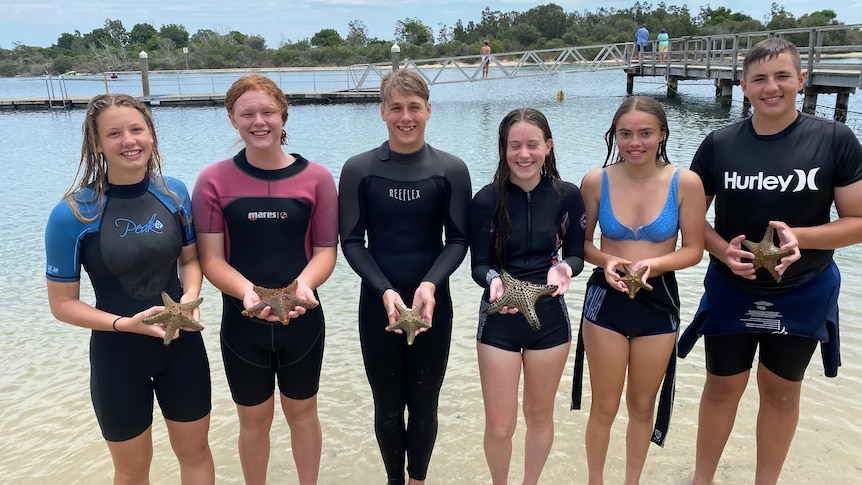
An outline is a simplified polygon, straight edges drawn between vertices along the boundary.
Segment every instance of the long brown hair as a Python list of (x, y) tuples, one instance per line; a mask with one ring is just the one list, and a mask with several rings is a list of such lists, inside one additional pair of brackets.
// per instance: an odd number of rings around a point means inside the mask
[[(88, 105), (82, 128), (83, 137), (79, 165), (73, 182), (62, 197), (70, 206), (77, 219), (83, 222), (91, 222), (99, 217), (107, 188), (107, 161), (98, 149), (98, 119), (102, 112), (111, 107), (130, 107), (140, 112), (152, 136), (152, 154), (146, 165), (146, 176), (153, 180), (158, 190), (170, 196), (179, 207), (178, 197), (166, 187), (162, 173), (162, 162), (158, 147), (158, 142), (152, 117), (146, 106), (134, 97), (124, 94), (102, 94), (92, 98)], [(84, 216), (79, 208), (81, 204), (91, 205), (95, 202), (96, 210), (91, 217)], [(90, 195), (85, 195), (84, 189), (91, 191)], [(179, 211), (182, 218), (183, 211)]]
[(614, 154), (617, 155), (610, 164), (624, 162), (621, 154), (617, 150), (616, 141), (616, 130), (619, 119), (624, 115), (632, 111), (640, 111), (654, 116), (660, 125), (660, 129), (664, 132), (664, 137), (660, 140), (657, 152), (657, 165), (664, 165), (670, 163), (667, 153), (667, 143), (670, 133), (666, 114), (663, 108), (659, 102), (653, 98), (646, 96), (633, 96), (626, 99), (618, 108), (614, 116), (610, 127), (604, 136), (607, 146), (607, 155), (603, 167), (606, 167)]
[[(545, 142), (552, 139), (552, 135), (548, 120), (543, 113), (533, 108), (519, 108), (508, 113), (501, 122), (498, 129), (498, 151), (499, 159), (493, 182), (496, 197), (496, 201), (492, 217), (496, 234), (496, 253), (498, 264), (503, 266), (505, 262), (511, 223), (509, 212), (509, 203), (508, 186), (511, 173), (507, 160), (507, 153), (509, 133), (513, 125), (519, 122), (524, 122), (534, 125), (542, 131)], [(558, 193), (561, 194), (561, 190), (557, 183), (561, 180), (556, 164), (555, 153), (552, 147), (546, 156), (540, 173), (542, 177), (550, 179)]]

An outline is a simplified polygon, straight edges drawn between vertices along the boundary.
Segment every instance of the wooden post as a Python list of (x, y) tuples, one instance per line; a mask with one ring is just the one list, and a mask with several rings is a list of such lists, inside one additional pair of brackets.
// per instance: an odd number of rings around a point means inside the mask
[(806, 113), (812, 114), (816, 114), (817, 93), (811, 93), (805, 92), (804, 97), (802, 111)]
[(849, 99), (850, 93), (845, 91), (837, 94), (835, 109), (834, 120), (842, 123), (846, 122), (849, 104)]
[(400, 66), (400, 48), (397, 44), (393, 44), (391, 48), (392, 67), (392, 71), (398, 71)]
[(629, 95), (633, 94), (634, 79), (634, 75), (632, 74), (627, 74), (626, 91)]
[(676, 97), (678, 89), (678, 78), (673, 76), (668, 76), (667, 81), (667, 95), (670, 99)]
[(142, 50), (139, 54), (141, 65), (141, 72), (143, 95), (145, 97), (150, 97), (150, 89), (148, 75), (148, 54)]

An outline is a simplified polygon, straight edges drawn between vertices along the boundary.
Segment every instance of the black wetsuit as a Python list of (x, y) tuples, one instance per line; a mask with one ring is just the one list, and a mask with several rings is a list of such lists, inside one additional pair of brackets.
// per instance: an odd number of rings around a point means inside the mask
[[(539, 284), (546, 284), (549, 269), (565, 257), (575, 276), (583, 269), (585, 208), (580, 190), (573, 184), (542, 177), (539, 184), (528, 193), (513, 183), (508, 183), (510, 228), (506, 261), (498, 261), (496, 253), (497, 234), (493, 222), (493, 213), (497, 198), (493, 184), (487, 185), (476, 194), (470, 206), (469, 216), (470, 242), (472, 274), (474, 281), (485, 289), (480, 306), (482, 311), (488, 305), (489, 289), (488, 272), (505, 270), (517, 278)], [(485, 315), (481, 310), (477, 338), (480, 342), (510, 351), (550, 348), (571, 341), (571, 324), (563, 296), (542, 296), (535, 306), (542, 324), (541, 330), (533, 332), (522, 313)]]
[[(353, 157), (343, 167), (339, 184), (340, 232), (344, 256), (362, 280), (359, 310), (359, 331), (366, 373), (373, 392), (375, 407), (375, 431), (390, 483), (404, 483), (405, 452), (408, 460), (407, 472), (411, 478), (424, 481), (436, 437), (438, 399), (448, 359), (453, 314), (448, 279), (466, 255), (466, 216), (471, 194), (469, 172), (461, 159), (427, 145), (417, 152), (405, 155), (390, 151), (388, 141), (379, 147)], [(381, 297), (388, 288), (397, 291), (407, 305), (412, 305), (414, 292), (423, 280), (436, 284), (436, 304), (432, 320), (433, 327), (416, 338), (414, 344), (408, 347), (404, 335), (385, 331), (388, 321)], [(404, 421), (405, 405), (409, 413), (408, 425)]]

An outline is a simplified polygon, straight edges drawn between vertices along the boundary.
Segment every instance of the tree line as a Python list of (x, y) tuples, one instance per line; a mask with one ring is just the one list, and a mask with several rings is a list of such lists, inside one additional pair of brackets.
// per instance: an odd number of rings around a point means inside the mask
[[(656, 32), (663, 27), (674, 37), (709, 35), (843, 24), (833, 10), (819, 10), (796, 17), (779, 4), (773, 3), (770, 13), (761, 21), (724, 7), (702, 6), (694, 16), (687, 7), (636, 1), (630, 9), (601, 8), (591, 11), (565, 13), (562, 7), (553, 3), (537, 6), (523, 12), (483, 9), (480, 22), (457, 20), (451, 27), (442, 23), (433, 28), (416, 17), (396, 21), (393, 39), (371, 38), (363, 20), (350, 20), (347, 36), (342, 38), (336, 29), (326, 27), (309, 38), (294, 42), (284, 41), (277, 47), (268, 47), (263, 36), (235, 31), (223, 32), (201, 29), (192, 34), (181, 24), (166, 24), (157, 29), (148, 23), (140, 23), (127, 30), (121, 20), (106, 19), (104, 26), (83, 34), (77, 30), (60, 34), (55, 44), (45, 48), (15, 44), (12, 49), (0, 48), (0, 76), (59, 74), (70, 72), (102, 72), (140, 69), (138, 54), (142, 50), (148, 53), (149, 68), (153, 70), (335, 66), (389, 61), (392, 42), (398, 42), (402, 59), (415, 59), (475, 55), (482, 40), (489, 40), (493, 53), (629, 42), (640, 25), (645, 23)], [(842, 30), (829, 34), (825, 45), (858, 44), (862, 35), (859, 31)], [(807, 35), (791, 41), (807, 45)]]

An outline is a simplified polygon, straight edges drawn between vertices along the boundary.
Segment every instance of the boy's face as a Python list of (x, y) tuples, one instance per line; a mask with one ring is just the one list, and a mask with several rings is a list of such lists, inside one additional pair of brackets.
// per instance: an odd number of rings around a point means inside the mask
[(426, 123), (431, 115), (431, 104), (425, 101), (422, 97), (412, 94), (406, 94), (394, 91), (381, 106), (381, 117), (387, 125), (390, 149), (398, 153), (413, 153), (421, 149), (425, 142), (424, 136)]
[(746, 77), (740, 82), (744, 95), (748, 97), (754, 109), (754, 116), (756, 120), (775, 122), (792, 122), (796, 115), (796, 95), (804, 86), (805, 73), (797, 71), (791, 54), (783, 52), (776, 57), (755, 62), (749, 65)]

